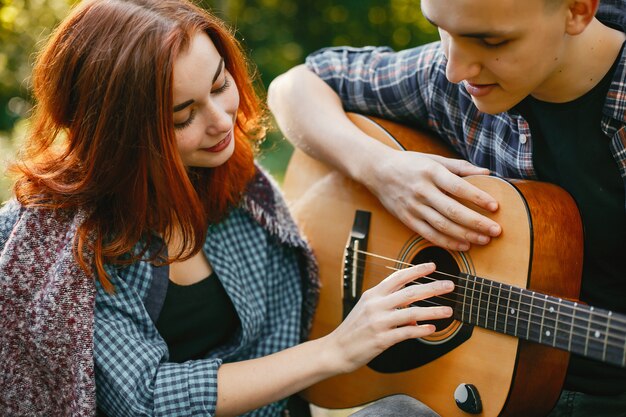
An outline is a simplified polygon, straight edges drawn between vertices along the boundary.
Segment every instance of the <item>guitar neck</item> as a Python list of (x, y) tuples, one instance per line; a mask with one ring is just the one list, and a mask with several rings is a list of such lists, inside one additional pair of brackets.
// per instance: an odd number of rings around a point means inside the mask
[(501, 333), (568, 351), (583, 356), (620, 366), (626, 368), (626, 316), (609, 311), (539, 293), (529, 290), (462, 273), (456, 292), (457, 301), (454, 311), (454, 318), (463, 322)]

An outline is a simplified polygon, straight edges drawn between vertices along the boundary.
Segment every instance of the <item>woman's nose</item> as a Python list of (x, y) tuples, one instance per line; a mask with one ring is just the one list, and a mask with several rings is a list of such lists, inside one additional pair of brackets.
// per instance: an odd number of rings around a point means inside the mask
[(209, 107), (207, 111), (207, 118), (206, 133), (211, 136), (217, 136), (227, 132), (232, 129), (233, 123), (233, 114), (224, 107), (215, 102), (214, 104)]

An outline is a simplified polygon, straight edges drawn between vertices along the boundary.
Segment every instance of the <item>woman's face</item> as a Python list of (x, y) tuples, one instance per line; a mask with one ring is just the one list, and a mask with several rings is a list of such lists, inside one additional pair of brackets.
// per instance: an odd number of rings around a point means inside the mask
[(173, 76), (173, 115), (179, 152), (184, 164), (189, 167), (200, 167), (213, 168), (221, 165), (227, 161), (233, 153), (235, 144), (233, 133), (239, 102), (239, 93), (234, 81), (225, 67), (223, 59), (206, 33), (198, 33), (193, 37), (188, 50), (181, 53), (174, 63)]

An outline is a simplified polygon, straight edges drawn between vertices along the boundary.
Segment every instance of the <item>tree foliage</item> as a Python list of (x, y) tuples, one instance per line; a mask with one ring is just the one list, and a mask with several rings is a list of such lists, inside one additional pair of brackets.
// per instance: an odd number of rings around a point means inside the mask
[[(231, 25), (257, 67), (263, 84), (267, 86), (272, 79), (289, 68), (302, 62), (308, 53), (325, 46), (348, 45), (358, 46), (373, 45), (388, 45), (396, 49), (400, 49), (421, 44), (436, 39), (436, 30), (421, 16), (419, 0), (200, 0), (196, 0), (201, 6), (211, 10)], [(11, 141), (24, 129), (21, 120), (27, 117), (32, 104), (30, 93), (29, 77), (36, 52), (51, 31), (77, 0), (0, 0), (0, 151), (2, 157), (6, 157), (11, 147)], [(264, 162), (273, 170), (280, 171), (284, 168), (285, 158), (289, 151), (280, 140), (279, 135), (274, 133), (266, 143), (266, 148), (272, 148), (274, 157), (265, 157)], [(7, 195), (0, 183), (0, 200)]]

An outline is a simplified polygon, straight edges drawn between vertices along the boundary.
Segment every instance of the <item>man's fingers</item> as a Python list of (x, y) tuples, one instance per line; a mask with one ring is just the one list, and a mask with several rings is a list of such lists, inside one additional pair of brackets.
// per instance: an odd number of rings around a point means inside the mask
[[(493, 237), (498, 236), (501, 232), (501, 228), (499, 224), (485, 216), (469, 208), (443, 193), (433, 196), (429, 202), (434, 209), (441, 215), (447, 219), (467, 229), (461, 236), (444, 232), (446, 227), (448, 228), (452, 227), (445, 222), (439, 222), (440, 228), (443, 228), (442, 233), (449, 234), (459, 240), (465, 239), (478, 244), (484, 244), (489, 241), (480, 241), (480, 237), (475, 235), (468, 235), (467, 232), (469, 231), (481, 234), (485, 237)], [(432, 224), (429, 220), (430, 224), (437, 228), (437, 219), (433, 219)], [(464, 180), (458, 179), (468, 184)]]
[(447, 158), (442, 156), (436, 155), (430, 155), (431, 158), (447, 168), (451, 172), (459, 176), (478, 175), (487, 175), (491, 172), (489, 169), (476, 166), (465, 160), (461, 159)]
[(442, 173), (437, 175), (434, 179), (436, 184), (439, 188), (452, 195), (465, 201), (471, 202), (484, 209), (490, 211), (495, 211), (498, 207), (498, 202), (489, 194), (460, 177), (445, 171)]

